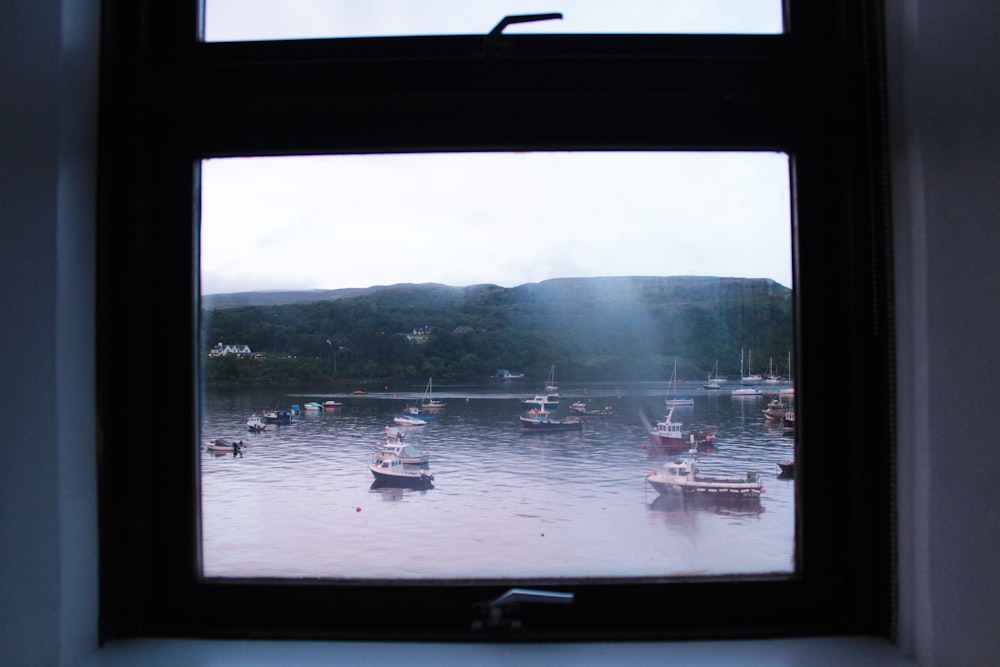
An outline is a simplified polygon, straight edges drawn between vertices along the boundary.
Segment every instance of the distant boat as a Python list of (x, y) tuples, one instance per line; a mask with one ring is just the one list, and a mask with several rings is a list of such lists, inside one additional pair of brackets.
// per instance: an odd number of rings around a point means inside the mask
[(218, 454), (232, 453), (234, 457), (238, 455), (242, 456), (243, 443), (242, 440), (228, 442), (220, 438), (211, 441), (206, 444), (206, 450)]
[(525, 431), (557, 431), (582, 430), (583, 426), (583, 422), (579, 419), (574, 417), (570, 417), (562, 419), (552, 419), (548, 411), (543, 411), (534, 409), (528, 412), (526, 416), (523, 415), (519, 417), (520, 423)]
[(436, 416), (435, 412), (430, 410), (423, 412), (419, 406), (408, 406), (406, 410), (405, 414), (412, 417), (425, 421), (425, 422), (434, 420)]
[(420, 426), (425, 425), (428, 423), (425, 419), (416, 417), (409, 415), (403, 415), (394, 418), (394, 423), (406, 426)]
[(523, 373), (513, 373), (507, 369), (499, 369), (497, 372), (497, 376), (500, 380), (504, 381), (508, 381), (521, 379), (525, 378)]
[(246, 424), (248, 431), (253, 432), (260, 432), (266, 429), (266, 423), (262, 420), (260, 416), (256, 415), (251, 415), (248, 420)]
[(274, 410), (272, 411), (262, 411), (262, 415), (265, 422), (269, 424), (291, 424), (292, 413), (288, 410)]
[(304, 404), (303, 409), (307, 411), (323, 411), (323, 405), (317, 402), (308, 402)]
[(762, 411), (762, 413), (768, 421), (783, 421), (786, 409), (780, 399), (774, 399), (768, 403), (768, 407)]
[(569, 412), (576, 416), (614, 416), (614, 409), (610, 406), (606, 406), (602, 409), (597, 408), (593, 409), (589, 408), (588, 404), (582, 401), (577, 401), (569, 406)]
[(718, 362), (716, 359), (714, 370), (708, 374), (706, 383), (703, 384), (703, 388), (709, 390), (717, 390), (721, 389), (721, 385), (725, 378), (719, 378), (718, 373)]
[(669, 407), (678, 406), (689, 406), (694, 405), (694, 399), (686, 397), (677, 398), (677, 358), (675, 357), (673, 372), (668, 387), (668, 394), (664, 400), (665, 405)]
[(779, 477), (786, 479), (794, 478), (794, 461), (778, 461), (777, 466), (779, 467), (780, 471)]
[(323, 408), (332, 408), (341, 407), (342, 403), (332, 400), (328, 400), (323, 403)]
[(408, 470), (398, 458), (391, 456), (383, 460), (373, 462), (368, 467), (374, 478), (376, 484), (387, 486), (423, 489), (430, 488), (435, 476), (426, 470)]
[(759, 498), (763, 488), (756, 472), (748, 471), (745, 477), (710, 477), (699, 475), (695, 455), (682, 460), (667, 462), (659, 472), (653, 470), (647, 478), (647, 482), (660, 494), (678, 493), (683, 494), (701, 494), (718, 498), (733, 497)]
[(445, 404), (432, 398), (432, 378), (429, 378), (424, 395), (420, 404), (420, 411), (424, 412), (440, 410), (445, 408)]
[(769, 366), (768, 373), (765, 377), (763, 381), (764, 384), (772, 385), (779, 384), (782, 382), (781, 376), (774, 373), (773, 366), (773, 357), (771, 357), (769, 361)]
[(711, 445), (715, 439), (714, 435), (701, 432), (691, 432), (684, 434), (682, 428), (684, 424), (673, 420), (674, 407), (671, 407), (664, 420), (658, 421), (648, 435), (650, 444), (671, 449), (680, 449)]
[(544, 390), (546, 394), (558, 396), (559, 389), (555, 381), (554, 374), (554, 363), (550, 369), (549, 376), (548, 376)]
[(353, 391), (352, 394), (357, 395), (365, 395), (368, 393), (367, 391), (362, 389), (358, 389)]
[(750, 371), (752, 364), (752, 350), (748, 352), (746, 369), (747, 373), (745, 376), (743, 373), (744, 369), (743, 362), (743, 348), (741, 348), (741, 383), (745, 385), (750, 385), (760, 383), (763, 381), (763, 376), (751, 374)]
[[(762, 380), (761, 376), (753, 375), (744, 375), (744, 365), (743, 350), (741, 347), (740, 373), (742, 385), (753, 385)], [(732, 396), (740, 397), (745, 396), (759, 396), (763, 394), (757, 386), (744, 386), (740, 388), (732, 391)]]

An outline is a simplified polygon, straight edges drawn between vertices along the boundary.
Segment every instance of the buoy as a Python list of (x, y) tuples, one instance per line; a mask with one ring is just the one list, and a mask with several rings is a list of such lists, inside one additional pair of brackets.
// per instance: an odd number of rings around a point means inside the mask
[(766, 489), (762, 487), (761, 489), (761, 493), (765, 493), (766, 491)]
[(356, 512), (361, 512), (362, 510), (363, 509), (359, 506), (358, 506), (354, 509), (356, 509)]

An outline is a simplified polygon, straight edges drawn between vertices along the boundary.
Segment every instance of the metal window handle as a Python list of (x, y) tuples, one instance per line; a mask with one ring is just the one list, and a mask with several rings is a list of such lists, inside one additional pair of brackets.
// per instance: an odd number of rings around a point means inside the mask
[(489, 37), (494, 38), (499, 37), (507, 26), (513, 24), (530, 22), (534, 22), (557, 19), (561, 20), (563, 17), (562, 13), (556, 12), (554, 13), (549, 13), (525, 15), (518, 15), (506, 16), (489, 32)]
[(512, 588), (493, 600), (477, 603), (475, 609), (481, 617), (474, 620), (472, 626), (473, 630), (520, 630), (524, 627), (519, 619), (511, 617), (511, 614), (517, 612), (521, 603), (568, 604), (574, 601), (574, 593), (516, 588)]

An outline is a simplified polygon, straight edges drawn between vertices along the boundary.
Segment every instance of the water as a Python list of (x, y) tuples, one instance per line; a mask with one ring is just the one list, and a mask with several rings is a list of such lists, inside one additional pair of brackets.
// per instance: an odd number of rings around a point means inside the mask
[[(768, 397), (740, 398), (692, 390), (695, 406), (675, 409), (674, 418), (689, 427), (714, 427), (718, 433), (716, 447), (699, 458), (704, 474), (740, 475), (757, 470), (766, 489), (759, 502), (725, 503), (680, 501), (659, 495), (644, 481), (649, 472), (675, 456), (647, 446), (645, 421), (664, 417), (663, 383), (589, 387), (562, 393), (562, 407), (581, 397), (596, 407), (613, 406), (615, 417), (586, 417), (583, 432), (523, 433), (517, 419), (521, 399), (534, 395), (534, 388), (509, 384), (436, 388), (434, 396), (448, 405), (429, 425), (407, 428), (407, 441), (430, 451), (435, 487), (425, 490), (375, 488), (367, 466), (387, 424), (423, 395), (423, 386), (406, 392), (373, 392), (360, 398), (349, 394), (263, 391), (210, 392), (207, 397), (201, 451), (203, 564), (206, 577), (316, 577), (366, 579), (470, 579), (596, 577), (647, 577), (793, 571), (794, 481), (778, 478), (777, 460), (793, 459), (793, 439), (762, 419)], [(343, 407), (301, 414), (295, 423), (252, 434), (244, 426), (251, 412), (332, 398), (343, 403)], [(218, 437), (245, 442), (242, 458), (204, 451), (204, 442)]]

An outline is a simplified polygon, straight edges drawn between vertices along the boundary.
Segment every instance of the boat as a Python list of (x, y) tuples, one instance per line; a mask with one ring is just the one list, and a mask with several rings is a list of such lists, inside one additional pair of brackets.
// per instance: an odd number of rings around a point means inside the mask
[(419, 406), (408, 406), (406, 410), (405, 414), (425, 421), (431, 421), (435, 419), (436, 415), (434, 411), (423, 411)]
[(785, 431), (791, 431), (795, 429), (795, 414), (794, 410), (786, 410), (783, 419), (783, 427)]
[(384, 443), (374, 448), (373, 453), (374, 459), (379, 462), (385, 461), (391, 457), (397, 458), (405, 465), (428, 465), (430, 456), (427, 451), (410, 444), (404, 444), (398, 441), (394, 441), (387, 439)]
[(690, 406), (694, 405), (694, 401), (692, 398), (682, 397), (678, 398), (676, 394), (677, 382), (677, 359), (675, 358), (673, 371), (669, 385), (669, 392), (664, 401), (665, 405), (669, 407), (680, 406)]
[(426, 425), (428, 422), (422, 418), (418, 418), (411, 415), (403, 415), (394, 418), (394, 423), (406, 426), (419, 426)]
[(649, 443), (655, 446), (679, 449), (711, 445), (715, 439), (715, 435), (699, 432), (690, 432), (685, 435), (682, 429), (684, 423), (673, 421), (674, 408), (672, 405), (665, 418), (657, 422), (655, 426), (649, 433)]
[(579, 418), (573, 417), (569, 417), (561, 419), (553, 419), (550, 412), (542, 410), (532, 409), (525, 415), (518, 416), (524, 430), (529, 431), (559, 431), (582, 430), (583, 423)]
[(359, 390), (355, 390), (351, 393), (354, 395), (365, 395), (368, 393), (367, 391), (362, 389), (357, 389)]
[(782, 380), (781, 376), (774, 373), (773, 366), (773, 357), (771, 357), (769, 361), (769, 367), (768, 374), (763, 378), (763, 383), (769, 385), (774, 385), (781, 384)]
[(794, 461), (778, 461), (777, 466), (779, 467), (780, 471), (779, 477), (785, 479), (789, 479), (794, 477)]
[(555, 410), (559, 407), (560, 401), (558, 396), (554, 396), (547, 394), (537, 394), (529, 399), (523, 399), (521, 402), (523, 409), (535, 409), (541, 411), (550, 412)]
[(718, 373), (718, 361), (716, 361), (713, 371), (708, 374), (706, 382), (702, 385), (704, 389), (711, 390), (717, 390), (721, 389), (721, 385), (725, 378), (719, 378)]
[(308, 402), (304, 404), (304, 410), (309, 411), (323, 411), (323, 405), (317, 402)]
[(770, 401), (767, 408), (761, 411), (762, 413), (768, 421), (783, 421), (786, 409), (780, 398), (775, 398)]
[(272, 411), (262, 411), (262, 415), (265, 422), (269, 424), (291, 424), (292, 413), (288, 410), (274, 410)]
[(603, 408), (599, 408), (591, 409), (586, 402), (580, 401), (572, 403), (569, 407), (569, 412), (575, 416), (614, 416), (614, 410), (612, 406), (606, 406)]
[(238, 441), (229, 441), (219, 438), (206, 443), (206, 450), (215, 453), (231, 453), (235, 456), (238, 455), (242, 456), (242, 450), (244, 446), (242, 440)]
[(497, 372), (497, 377), (502, 381), (509, 381), (523, 379), (524, 377), (524, 373), (513, 373), (507, 369), (499, 369)]
[(260, 432), (266, 429), (266, 424), (259, 415), (251, 415), (245, 424), (249, 432)]
[(328, 400), (323, 403), (323, 408), (332, 408), (341, 407), (342, 403), (332, 400)]
[(544, 390), (546, 394), (558, 396), (558, 392), (559, 390), (554, 378), (554, 364), (550, 367), (550, 371), (546, 383)]
[(795, 391), (794, 386), (790, 387), (779, 389), (779, 396), (784, 397), (788, 397), (794, 399)]
[(758, 498), (764, 490), (756, 472), (748, 471), (745, 477), (711, 477), (698, 475), (696, 452), (692, 450), (689, 457), (672, 461), (664, 464), (660, 471), (652, 470), (646, 480), (659, 494), (699, 494), (730, 497)]
[(432, 398), (432, 378), (429, 378), (424, 395), (419, 406), (421, 413), (445, 409), (445, 404)]
[(752, 350), (748, 352), (746, 368), (747, 374), (743, 374), (744, 369), (743, 362), (743, 348), (741, 348), (741, 383), (745, 385), (751, 385), (761, 383), (764, 378), (760, 375), (751, 374), (750, 370), (752, 363)]
[(430, 488), (435, 476), (426, 470), (417, 470), (407, 469), (401, 460), (394, 456), (388, 456), (384, 460), (371, 462), (368, 467), (375, 479), (375, 483), (380, 485), (421, 489)]
[(744, 367), (743, 350), (741, 347), (741, 360), (740, 365), (741, 383), (743, 386), (731, 392), (732, 396), (738, 397), (755, 396), (760, 396), (763, 392), (756, 386), (746, 386), (753, 385), (763, 379), (759, 376), (751, 375), (744, 375)]

